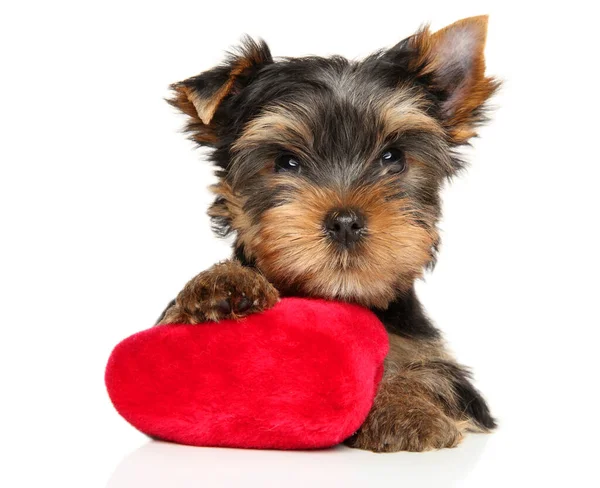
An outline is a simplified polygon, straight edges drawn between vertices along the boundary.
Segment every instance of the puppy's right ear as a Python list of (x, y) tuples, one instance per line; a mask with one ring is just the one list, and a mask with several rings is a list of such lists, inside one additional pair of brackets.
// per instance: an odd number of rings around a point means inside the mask
[(171, 85), (173, 96), (166, 101), (189, 117), (185, 130), (191, 133), (191, 139), (200, 145), (214, 146), (218, 140), (219, 126), (226, 122), (219, 115), (224, 102), (230, 97), (238, 93), (251, 82), (260, 68), (273, 62), (269, 48), (264, 41), (255, 41), (248, 37), (236, 51), (230, 54), (224, 63), (210, 70), (188, 79)]

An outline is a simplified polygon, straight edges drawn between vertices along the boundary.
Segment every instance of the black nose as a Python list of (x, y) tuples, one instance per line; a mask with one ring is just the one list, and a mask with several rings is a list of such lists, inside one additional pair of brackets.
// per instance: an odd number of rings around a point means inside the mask
[(345, 246), (350, 246), (360, 240), (364, 233), (365, 229), (365, 218), (359, 211), (350, 209), (331, 211), (325, 218), (324, 224), (327, 233), (331, 239)]

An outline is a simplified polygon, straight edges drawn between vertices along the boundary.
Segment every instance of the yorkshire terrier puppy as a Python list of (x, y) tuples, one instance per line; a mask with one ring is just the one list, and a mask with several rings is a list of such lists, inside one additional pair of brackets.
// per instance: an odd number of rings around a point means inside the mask
[(196, 323), (241, 317), (272, 307), (281, 296), (306, 296), (353, 302), (374, 310), (388, 330), (391, 347), (374, 405), (362, 428), (346, 442), (349, 446), (376, 451), (420, 451), (457, 446), (466, 431), (487, 432), (496, 426), (483, 398), (471, 383), (469, 372), (446, 351), (440, 332), (428, 320), (414, 291), (414, 282), (434, 263), (439, 242), (440, 187), (465, 166), (456, 150), (475, 136), (477, 127), (486, 120), (486, 103), (500, 84), (485, 74), (484, 49), (488, 17), (466, 18), (432, 34), (426, 27), (394, 46), (354, 62), (341, 57), (273, 58), (266, 44), (249, 39), (220, 66), (173, 85), (170, 103), (189, 117), (186, 129), (197, 144), (211, 148), (210, 160), (216, 165), (219, 182), (212, 189), (217, 197), (208, 211), (218, 235), (235, 234), (234, 257), (193, 277), (163, 313), (158, 323)]

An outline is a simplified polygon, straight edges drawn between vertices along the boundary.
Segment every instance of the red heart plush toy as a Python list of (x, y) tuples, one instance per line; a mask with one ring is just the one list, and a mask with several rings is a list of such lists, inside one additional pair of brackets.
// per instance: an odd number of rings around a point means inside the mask
[(366, 418), (383, 372), (383, 361), (388, 349), (387, 335), (381, 323), (373, 313), (359, 306), (313, 299), (285, 298), (270, 310), (240, 320), (196, 325), (162, 325), (140, 332), (126, 339), (115, 347), (108, 362), (105, 379), (110, 398), (118, 412), (136, 428), (153, 437), (188, 445), (256, 448), (293, 449), (321, 448), (336, 445), (354, 433)]

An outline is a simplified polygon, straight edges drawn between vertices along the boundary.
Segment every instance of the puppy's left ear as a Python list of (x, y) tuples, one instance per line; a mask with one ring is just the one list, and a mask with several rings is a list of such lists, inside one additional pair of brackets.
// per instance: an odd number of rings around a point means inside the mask
[(410, 70), (435, 94), (440, 101), (441, 114), (442, 121), (454, 142), (458, 144), (465, 143), (476, 134), (476, 127), (485, 121), (485, 103), (499, 87), (500, 83), (493, 78), (485, 76), (485, 66), (484, 51), (486, 40), (488, 16), (477, 16), (458, 21), (434, 33), (426, 27), (390, 50), (399, 49), (413, 53), (408, 57)]
[(191, 138), (200, 145), (213, 146), (217, 143), (220, 131), (227, 123), (226, 115), (220, 116), (224, 112), (223, 107), (226, 101), (249, 85), (262, 67), (273, 62), (269, 48), (264, 41), (255, 41), (247, 36), (238, 48), (230, 54), (223, 64), (186, 80), (170, 85), (174, 96), (167, 101), (189, 117), (186, 131), (191, 133)]

